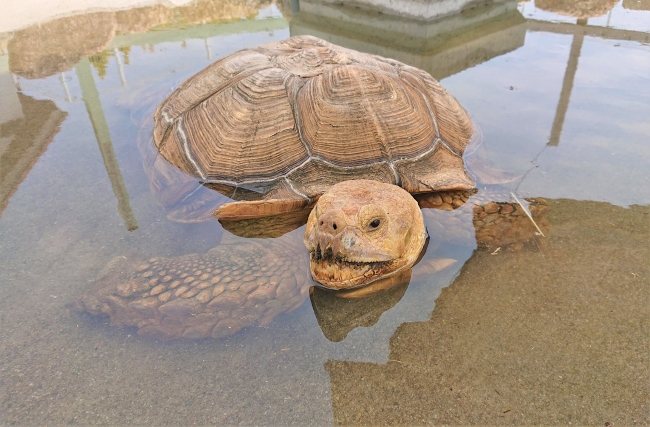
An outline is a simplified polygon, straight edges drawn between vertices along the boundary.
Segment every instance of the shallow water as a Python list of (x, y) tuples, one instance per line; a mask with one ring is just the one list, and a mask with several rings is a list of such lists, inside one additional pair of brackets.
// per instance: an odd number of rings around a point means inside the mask
[[(85, 14), (80, 10), (39, 26), (31, 22), (0, 31), (0, 274), (0, 422), (7, 425), (76, 424), (275, 424), (584, 424), (645, 425), (649, 424), (650, 236), (650, 5), (645, 1), (624, 1), (599, 7), (592, 17), (566, 15), (575, 9), (506, 1), (474, 8), (428, 23), (357, 8), (329, 7), (315, 3), (192, 2), (172, 10), (162, 6)], [(263, 327), (249, 327), (223, 339), (158, 341), (138, 336), (136, 328), (113, 328), (105, 318), (71, 312), (65, 305), (77, 298), (110, 260), (124, 256), (171, 257), (206, 252), (221, 242), (246, 245), (215, 221), (198, 224), (173, 223), (155, 200), (136, 144), (141, 116), (147, 114), (172, 88), (213, 61), (236, 50), (300, 34), (311, 34), (347, 47), (391, 57), (429, 71), (470, 111), (482, 130), (487, 160), (519, 178), (506, 185), (505, 193), (544, 198), (549, 206), (540, 222), (545, 233), (518, 250), (478, 248), (474, 241), (438, 241), (435, 229), (425, 258), (456, 258), (456, 264), (436, 274), (365, 301), (314, 299)], [(282, 238), (300, 240), (302, 227)]]

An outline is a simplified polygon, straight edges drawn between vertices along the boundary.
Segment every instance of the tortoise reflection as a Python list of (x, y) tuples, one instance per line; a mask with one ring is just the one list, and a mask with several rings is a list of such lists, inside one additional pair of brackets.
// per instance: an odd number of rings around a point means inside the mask
[(397, 275), (381, 280), (381, 285), (388, 285), (382, 292), (378, 292), (359, 298), (345, 298), (345, 294), (353, 291), (332, 291), (314, 287), (310, 290), (310, 298), (313, 310), (319, 325), (325, 337), (332, 342), (339, 342), (344, 340), (351, 331), (358, 327), (370, 327), (376, 324), (382, 314), (396, 305), (404, 295), (408, 287), (411, 276), (411, 269)]

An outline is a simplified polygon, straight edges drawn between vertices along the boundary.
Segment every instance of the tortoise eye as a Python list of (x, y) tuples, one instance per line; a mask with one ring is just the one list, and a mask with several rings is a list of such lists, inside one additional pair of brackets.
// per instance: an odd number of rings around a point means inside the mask
[(375, 232), (379, 233), (379, 230), (384, 229), (386, 224), (388, 224), (389, 219), (383, 207), (375, 204), (368, 204), (361, 207), (358, 214), (358, 228), (367, 232)]

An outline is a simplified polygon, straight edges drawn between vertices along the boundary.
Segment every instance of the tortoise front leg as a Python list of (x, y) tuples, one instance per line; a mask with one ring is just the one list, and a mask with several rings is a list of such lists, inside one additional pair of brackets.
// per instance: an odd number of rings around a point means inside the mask
[(297, 196), (293, 198), (281, 199), (270, 199), (251, 201), (241, 201), (226, 203), (222, 205), (211, 214), (219, 220), (230, 220), (251, 219), (272, 216), (288, 212), (297, 211), (307, 207), (313, 204), (315, 200), (303, 198)]

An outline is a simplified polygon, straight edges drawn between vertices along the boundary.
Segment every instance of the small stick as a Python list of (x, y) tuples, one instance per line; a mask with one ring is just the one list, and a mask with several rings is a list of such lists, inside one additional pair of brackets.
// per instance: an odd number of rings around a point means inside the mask
[(531, 214), (528, 210), (521, 202), (512, 191), (511, 195), (522, 208), (531, 221), (538, 231), (542, 237), (546, 237), (545, 236), (534, 220)]
[(544, 254), (535, 237), (533, 237), (533, 240), (536, 245), (537, 246), (540, 253), (544, 259), (545, 259), (545, 258)]

